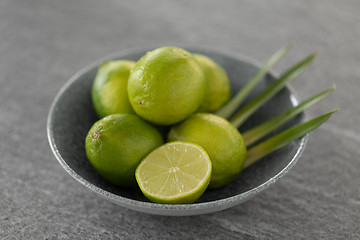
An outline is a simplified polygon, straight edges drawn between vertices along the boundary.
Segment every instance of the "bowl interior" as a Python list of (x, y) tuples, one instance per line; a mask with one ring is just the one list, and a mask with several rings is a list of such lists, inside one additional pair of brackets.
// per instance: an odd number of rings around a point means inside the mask
[[(87, 159), (84, 146), (85, 137), (94, 122), (98, 120), (92, 105), (91, 96), (91, 86), (97, 71), (98, 64), (102, 61), (98, 61), (80, 71), (63, 87), (57, 96), (49, 113), (48, 126), (49, 140), (56, 157), (65, 169), (75, 178), (98, 193), (118, 203), (128, 199), (129, 204), (143, 204), (147, 209), (159, 205), (150, 203), (137, 188), (133, 189), (123, 188), (110, 184), (97, 174)], [(215, 203), (238, 195), (237, 201), (241, 203), (242, 199), (249, 198), (246, 194), (273, 180), (292, 165), (296, 160), (299, 150), (304, 144), (304, 138), (294, 142), (283, 148), (269, 155), (252, 166), (244, 170), (233, 182), (222, 188), (211, 190), (207, 190), (197, 202), (186, 207), (206, 207), (205, 203)], [(257, 65), (245, 58), (239, 58), (213, 51), (192, 48), (188, 48), (189, 51), (207, 55), (224, 67), (228, 74), (231, 82), (233, 94), (237, 92), (258, 70)], [(296, 104), (296, 99), (289, 88), (284, 88), (253, 115), (239, 130), (241, 132), (254, 126), (282, 111)], [(117, 54), (105, 59), (126, 59), (136, 61), (150, 49), (141, 49)], [(260, 82), (248, 98), (250, 100), (268, 86), (274, 79), (273, 75), (267, 74)], [(277, 131), (299, 123), (304, 120), (304, 115), (302, 114)], [(167, 208), (175, 209), (176, 205)]]

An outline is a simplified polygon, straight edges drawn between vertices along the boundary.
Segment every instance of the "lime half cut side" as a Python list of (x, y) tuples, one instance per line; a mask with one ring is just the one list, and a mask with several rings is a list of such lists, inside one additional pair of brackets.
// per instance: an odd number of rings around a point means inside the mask
[(205, 191), (210, 181), (212, 167), (210, 159), (208, 155), (204, 149), (198, 145), (190, 143), (177, 141), (165, 144), (151, 152), (139, 165), (136, 170), (136, 179), (141, 190), (146, 197), (151, 201), (156, 203), (175, 204), (185, 204), (195, 202)]

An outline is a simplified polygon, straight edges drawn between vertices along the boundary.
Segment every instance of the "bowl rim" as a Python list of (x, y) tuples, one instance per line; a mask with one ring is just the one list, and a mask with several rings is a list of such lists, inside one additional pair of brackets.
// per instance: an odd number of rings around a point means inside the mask
[[(160, 215), (169, 215), (185, 216), (203, 214), (218, 211), (235, 206), (240, 203), (245, 201), (254, 196), (258, 193), (266, 189), (287, 173), (295, 164), (302, 154), (308, 141), (308, 134), (302, 137), (298, 149), (290, 161), (281, 171), (265, 182), (256, 187), (239, 194), (221, 199), (204, 202), (189, 204), (160, 204), (156, 203), (139, 201), (114, 194), (92, 184), (77, 173), (70, 167), (62, 156), (56, 145), (52, 128), (53, 122), (53, 116), (55, 108), (64, 93), (83, 75), (97, 66), (102, 62), (107, 60), (116, 59), (126, 55), (149, 51), (158, 47), (157, 45), (131, 48), (107, 55), (85, 66), (69, 78), (65, 84), (60, 89), (57, 93), (51, 104), (47, 118), (47, 124), (46, 128), (48, 141), (51, 149), (55, 157), (59, 163), (65, 170), (69, 174), (77, 181), (86, 187), (104, 198), (127, 208), (138, 211), (143, 212)], [(178, 46), (193, 52), (198, 51), (212, 53), (229, 57), (253, 65), (258, 68), (262, 65), (257, 61), (241, 54), (234, 54), (218, 50), (195, 46)], [(291, 84), (284, 86), (290, 91), (290, 99), (293, 105), (298, 105), (299, 99)], [(273, 70), (267, 72), (275, 78), (280, 75)], [(307, 119), (305, 112), (304, 121)]]

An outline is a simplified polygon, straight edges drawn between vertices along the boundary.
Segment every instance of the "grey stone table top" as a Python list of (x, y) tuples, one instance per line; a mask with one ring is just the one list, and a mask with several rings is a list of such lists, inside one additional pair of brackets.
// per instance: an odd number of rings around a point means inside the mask
[[(360, 2), (353, 0), (288, 1), (284, 0), (264, 1), (171, 1), (65, 0), (61, 1), (31, 0), (1, 0), (0, 5), (0, 225), (0, 239), (352, 239), (360, 239), (360, 40)], [(320, 50), (320, 56), (309, 70), (291, 84), (302, 100), (336, 83), (337, 87), (336, 93), (306, 112), (311, 117), (339, 106), (340, 111), (318, 129), (310, 134), (308, 145), (303, 155), (294, 168), (283, 178), (274, 185), (251, 200), (230, 209), (211, 214), (188, 217), (164, 217), (140, 213), (126, 209), (100, 198), (86, 189), (67, 174), (53, 157), (46, 138), (46, 118), (51, 103), (57, 92), (70, 76), (89, 63), (108, 54), (129, 48), (150, 45), (187, 45), (207, 47), (230, 53), (249, 56), (263, 63), (275, 51), (290, 41), (296, 44), (293, 49), (274, 69), (280, 72), (314, 50)]]

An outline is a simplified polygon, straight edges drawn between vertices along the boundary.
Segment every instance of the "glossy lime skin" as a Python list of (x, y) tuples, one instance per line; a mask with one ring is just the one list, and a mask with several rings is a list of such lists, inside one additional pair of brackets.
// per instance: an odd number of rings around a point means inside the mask
[(203, 70), (205, 75), (206, 87), (205, 96), (203, 101), (197, 111), (200, 112), (209, 112), (211, 113), (216, 111), (222, 106), (229, 100), (231, 95), (231, 91), (229, 79), (227, 74), (225, 70), (218, 64), (210, 58), (204, 55), (198, 54), (193, 54), (196, 59), (200, 64)]
[(100, 65), (92, 86), (92, 99), (95, 110), (100, 118), (113, 114), (120, 113), (134, 113), (134, 112), (129, 102), (127, 90), (128, 78), (130, 74), (130, 70), (135, 66), (135, 62), (126, 60), (119, 60), (115, 61), (111, 61), (105, 62)]
[(162, 47), (149, 52), (138, 61), (132, 70), (128, 82), (128, 91), (130, 103), (137, 114), (143, 118), (153, 123), (163, 125), (170, 125), (183, 120), (194, 112), (199, 107), (203, 100), (205, 91), (205, 82), (202, 69), (191, 53), (183, 49), (175, 47)]
[(163, 139), (159, 132), (152, 126), (137, 116), (132, 114), (113, 114), (97, 121), (91, 128), (86, 137), (85, 144), (86, 152), (87, 156), (91, 163), (100, 175), (110, 182), (116, 185), (128, 187), (132, 187), (137, 185), (135, 177), (135, 171), (138, 165), (143, 158), (154, 149), (163, 144)]
[(215, 115), (207, 113), (195, 113), (183, 122), (172, 127), (168, 135), (168, 141), (183, 141), (195, 143), (203, 147), (208, 154), (212, 163), (212, 173), (209, 188), (217, 188), (225, 185), (233, 181), (242, 170), (246, 157), (247, 150), (241, 135), (235, 127), (230, 124), (227, 120)]

